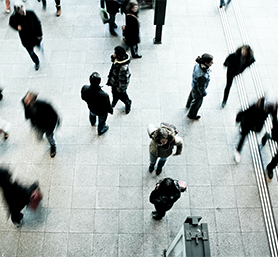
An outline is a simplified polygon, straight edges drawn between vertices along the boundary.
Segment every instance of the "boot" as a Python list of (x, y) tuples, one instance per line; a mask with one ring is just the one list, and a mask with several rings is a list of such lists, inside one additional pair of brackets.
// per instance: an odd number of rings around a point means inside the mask
[(61, 14), (61, 5), (56, 5), (56, 10), (57, 8), (56, 15), (58, 18)]

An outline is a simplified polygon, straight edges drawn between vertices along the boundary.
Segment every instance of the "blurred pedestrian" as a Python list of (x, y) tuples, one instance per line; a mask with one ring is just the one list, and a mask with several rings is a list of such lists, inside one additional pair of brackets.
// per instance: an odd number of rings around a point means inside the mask
[(112, 87), (112, 93), (113, 97), (112, 104), (112, 108), (114, 108), (119, 100), (121, 100), (125, 105), (125, 111), (127, 115), (130, 112), (131, 108), (131, 104), (132, 102), (127, 94), (127, 88), (129, 84), (131, 74), (129, 70), (130, 57), (129, 56), (125, 49), (121, 46), (118, 46), (114, 48), (114, 53), (111, 57), (112, 64), (108, 77), (107, 85)]
[[(164, 165), (167, 159), (170, 155), (177, 155), (181, 154), (183, 145), (183, 141), (181, 137), (175, 135), (175, 133), (173, 129), (167, 126), (162, 126), (158, 128), (152, 124), (150, 124), (147, 129), (148, 133), (148, 134), (151, 139), (149, 147), (150, 159), (149, 172), (152, 173), (155, 167), (158, 157), (159, 159), (156, 171), (156, 175), (158, 175), (162, 172), (162, 168)], [(177, 152), (173, 153), (173, 149), (175, 145), (176, 147), (176, 151)]]
[(35, 54), (34, 49), (35, 46), (41, 47), (42, 35), (42, 30), (40, 21), (34, 12), (30, 10), (25, 10), (24, 3), (14, 4), (14, 14), (10, 18), (9, 25), (13, 28), (18, 31), (23, 46), (25, 47), (34, 63), (35, 63), (35, 70), (38, 70), (40, 66), (39, 57)]
[(161, 180), (156, 184), (156, 188), (152, 191), (150, 195), (150, 199), (149, 199), (152, 204), (154, 204), (156, 210), (152, 212), (152, 216), (155, 220), (159, 220), (163, 218), (168, 210), (170, 210), (175, 202), (180, 198), (181, 192), (178, 182), (170, 178), (166, 178), (162, 180)]
[[(266, 132), (261, 141), (261, 142), (263, 146), (265, 145), (267, 140), (271, 139), (277, 143), (278, 143), (278, 130), (277, 111), (277, 104), (276, 102), (273, 106), (272, 123), (271, 136), (270, 134)], [(266, 172), (268, 175), (269, 179), (272, 179), (273, 177), (273, 169), (277, 166), (278, 162), (278, 152), (276, 152), (274, 156), (266, 168)]]
[[(56, 6), (56, 15), (58, 18), (61, 14), (61, 1), (59, 0), (55, 0)], [(45, 11), (47, 3), (46, 0), (42, 0), (42, 2), (43, 8)], [(40, 2), (41, 0), (37, 0)]]
[(248, 67), (253, 63), (255, 62), (253, 51), (249, 45), (243, 45), (237, 49), (235, 53), (230, 54), (226, 59), (223, 65), (228, 68), (227, 69), (227, 80), (222, 103), (222, 108), (224, 108), (226, 104), (232, 84), (233, 80), (234, 77), (240, 74)]
[(110, 32), (113, 36), (117, 36), (118, 35), (115, 30), (117, 28), (117, 24), (115, 22), (116, 15), (119, 11), (119, 9), (121, 6), (121, 1), (117, 0), (101, 0), (101, 8), (104, 8), (106, 3), (106, 9), (109, 14), (110, 17), (109, 22), (109, 30)]
[(197, 115), (198, 111), (202, 105), (203, 99), (207, 94), (206, 90), (210, 81), (210, 69), (209, 69), (213, 63), (213, 56), (209, 54), (205, 53), (201, 57), (197, 56), (196, 63), (193, 70), (192, 89), (190, 93), (186, 104), (186, 108), (190, 108), (187, 117), (194, 120), (198, 120), (202, 116)]
[(9, 14), (11, 10), (9, 9), (11, 9), (10, 6), (10, 0), (5, 0), (5, 8), (6, 6), (5, 11), (8, 15)]
[(56, 142), (54, 138), (54, 133), (56, 129), (59, 125), (59, 120), (57, 112), (53, 108), (50, 104), (44, 101), (37, 100), (38, 95), (32, 92), (27, 92), (26, 96), (22, 100), (23, 105), (25, 110), (25, 117), (27, 120), (30, 119), (32, 125), (38, 133), (38, 138), (42, 138), (45, 133), (46, 137), (50, 144), (50, 154), (51, 158), (55, 157), (56, 153)]
[(138, 54), (138, 43), (140, 43), (140, 37), (139, 33), (140, 29), (140, 26), (138, 18), (138, 5), (137, 1), (130, 1), (127, 7), (126, 22), (124, 33), (125, 41), (126, 45), (130, 47), (132, 57), (135, 58), (140, 58), (143, 56)]
[(220, 8), (221, 8), (226, 5), (226, 9), (228, 7), (231, 2), (231, 0), (228, 0), (225, 4), (225, 0), (220, 0)]
[(12, 222), (13, 222), (16, 227), (20, 227), (22, 224), (23, 219), (23, 215), (21, 212), (22, 209), (30, 203), (32, 194), (39, 186), (37, 182), (28, 187), (24, 186), (23, 186), (16, 181), (14, 182), (11, 181), (11, 174), (8, 170), (4, 168), (0, 168), (0, 186), (2, 190), (4, 198), (5, 201), (8, 207)]
[(241, 157), (240, 155), (244, 141), (246, 137), (250, 131), (259, 132), (262, 130), (264, 123), (268, 116), (268, 114), (274, 115), (276, 107), (272, 104), (268, 104), (265, 99), (265, 97), (261, 97), (256, 103), (252, 105), (247, 109), (238, 113), (236, 117), (236, 122), (240, 123), (241, 130), (240, 128), (241, 137), (235, 152), (235, 160), (237, 163), (240, 162)]
[(9, 135), (10, 125), (11, 127), (10, 123), (0, 117), (0, 133), (3, 133), (4, 134), (4, 138), (5, 140), (8, 139)]
[(98, 116), (98, 135), (101, 135), (105, 133), (109, 128), (109, 127), (106, 123), (108, 113), (113, 114), (113, 109), (110, 102), (109, 95), (105, 92), (102, 89), (100, 85), (101, 81), (101, 77), (100, 76), (97, 72), (93, 72), (89, 78), (90, 81), (90, 85), (84, 85), (81, 90), (81, 98), (87, 103), (89, 110), (89, 119), (92, 126), (94, 126), (96, 122), (96, 116)]

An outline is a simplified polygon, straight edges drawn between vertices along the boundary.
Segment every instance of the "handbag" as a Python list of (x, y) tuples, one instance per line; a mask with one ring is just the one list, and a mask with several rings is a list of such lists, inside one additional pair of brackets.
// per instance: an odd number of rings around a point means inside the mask
[(30, 202), (29, 202), (28, 206), (32, 211), (36, 211), (36, 208), (37, 210), (39, 204), (42, 199), (43, 195), (40, 189), (41, 188), (36, 188), (32, 193), (30, 198)]
[(103, 24), (105, 24), (109, 22), (109, 17), (108, 13), (105, 9), (100, 7), (100, 16), (102, 20)]

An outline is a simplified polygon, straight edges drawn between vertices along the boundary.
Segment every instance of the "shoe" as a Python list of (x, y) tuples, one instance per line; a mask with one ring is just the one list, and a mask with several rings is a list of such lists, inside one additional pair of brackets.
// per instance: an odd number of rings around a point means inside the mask
[(13, 220), (13, 224), (18, 228), (20, 228), (22, 226), (23, 222), (23, 215), (21, 212), (19, 215), (20, 221), (18, 222), (14, 222)]
[(132, 101), (130, 99), (128, 104), (126, 104), (125, 110), (126, 114), (130, 113), (131, 109), (131, 105)]
[(191, 116), (187, 115), (188, 118), (195, 120), (198, 120), (202, 117), (198, 115), (196, 116)]
[(54, 146), (55, 147), (51, 147), (50, 150), (50, 157), (53, 158), (55, 157), (56, 153), (56, 147)]
[(57, 8), (56, 15), (58, 18), (61, 14), (61, 5), (56, 5), (56, 10)]
[(161, 220), (162, 218), (162, 217), (156, 214), (154, 214), (153, 213), (152, 218), (156, 220)]
[(40, 67), (40, 63), (36, 63), (35, 66), (35, 70), (38, 71)]
[(142, 55), (137, 55), (139, 54), (132, 56), (132, 58), (137, 59), (142, 58)]
[(237, 150), (234, 155), (234, 159), (236, 163), (239, 163), (241, 159), (241, 156), (239, 152)]
[(9, 135), (9, 133), (4, 132), (4, 138), (5, 140), (8, 139)]
[(6, 8), (5, 13), (8, 14), (12, 11), (9, 9), (8, 11)]
[(222, 5), (220, 5), (219, 8), (221, 8), (226, 5), (224, 4)]
[(154, 165), (150, 164), (149, 167), (149, 171), (151, 174), (154, 170)]
[(98, 133), (99, 136), (105, 133), (109, 128), (109, 127), (110, 126), (106, 125), (103, 131)]
[(266, 172), (268, 175), (269, 179), (272, 179), (273, 177), (273, 170), (268, 170), (268, 168), (266, 168)]
[(222, 106), (223, 109), (226, 105), (226, 101), (223, 101), (221, 106)]
[(159, 166), (156, 170), (156, 175), (160, 175), (162, 171), (162, 168), (160, 167)]
[(152, 214), (157, 214), (157, 211), (152, 211)]
[(114, 36), (118, 36), (118, 34), (114, 31), (110, 31), (110, 34)]
[(46, 2), (43, 1), (43, 5), (42, 8), (45, 12), (46, 8)]

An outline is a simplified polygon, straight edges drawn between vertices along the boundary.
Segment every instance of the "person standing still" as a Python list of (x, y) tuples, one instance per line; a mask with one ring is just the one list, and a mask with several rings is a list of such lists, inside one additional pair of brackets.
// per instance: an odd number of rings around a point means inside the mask
[(138, 3), (131, 0), (127, 7), (126, 22), (126, 24), (124, 32), (125, 41), (126, 45), (130, 48), (131, 52), (132, 58), (140, 58), (143, 56), (138, 54), (138, 43), (140, 43), (140, 34), (139, 36), (140, 30), (140, 26), (138, 18)]
[(202, 116), (197, 115), (198, 111), (202, 105), (203, 99), (207, 94), (206, 90), (210, 81), (210, 69), (209, 69), (213, 63), (213, 56), (209, 54), (205, 53), (201, 57), (197, 56), (196, 63), (193, 70), (192, 89), (190, 93), (187, 101), (186, 106), (189, 110), (187, 117), (194, 120), (198, 120)]
[(106, 3), (106, 9), (109, 14), (110, 17), (109, 22), (109, 30), (111, 34), (111, 35), (116, 36), (118, 35), (115, 30), (117, 28), (117, 24), (115, 23), (116, 15), (119, 11), (119, 9), (121, 6), (121, 5), (120, 1), (116, 0), (101, 0), (101, 8), (104, 8)]
[(105, 133), (109, 128), (109, 127), (106, 123), (108, 113), (113, 114), (113, 109), (110, 102), (109, 95), (101, 89), (100, 82), (101, 84), (101, 79), (100, 75), (96, 72), (93, 72), (89, 78), (90, 82), (90, 85), (84, 85), (81, 90), (81, 98), (87, 103), (89, 110), (89, 119), (92, 126), (94, 126), (96, 122), (96, 116), (98, 116), (98, 135), (101, 135)]
[(132, 102), (127, 94), (127, 88), (129, 84), (131, 74), (129, 70), (129, 68), (130, 58), (128, 54), (122, 46), (118, 46), (114, 48), (114, 53), (111, 57), (112, 64), (108, 77), (107, 85), (112, 87), (112, 93), (113, 97), (112, 104), (112, 108), (114, 108), (119, 100), (121, 100), (125, 105), (125, 111), (127, 115), (130, 111), (131, 109), (131, 104)]
[(31, 58), (35, 64), (35, 70), (37, 71), (40, 66), (40, 62), (38, 56), (35, 54), (34, 49), (35, 46), (42, 47), (40, 46), (42, 39), (42, 35), (43, 37), (41, 23), (37, 16), (33, 11), (29, 10), (25, 10), (25, 5), (22, 3), (14, 5), (14, 14), (10, 17), (9, 24), (11, 27), (18, 31), (23, 46), (25, 47)]

